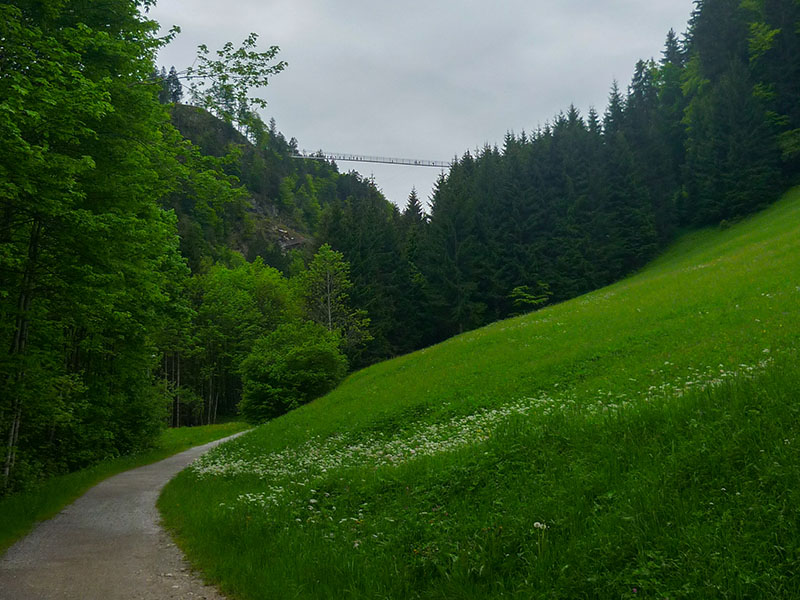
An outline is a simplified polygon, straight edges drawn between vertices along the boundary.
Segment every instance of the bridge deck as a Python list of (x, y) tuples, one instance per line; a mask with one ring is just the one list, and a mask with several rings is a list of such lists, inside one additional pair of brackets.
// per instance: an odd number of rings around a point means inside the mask
[(451, 163), (440, 161), (419, 159), (383, 157), (354, 154), (327, 152), (318, 152), (313, 154), (299, 153), (291, 157), (298, 159), (336, 161), (342, 161), (363, 162), (400, 165), (408, 166), (429, 167), (440, 168), (445, 169), (450, 167)]

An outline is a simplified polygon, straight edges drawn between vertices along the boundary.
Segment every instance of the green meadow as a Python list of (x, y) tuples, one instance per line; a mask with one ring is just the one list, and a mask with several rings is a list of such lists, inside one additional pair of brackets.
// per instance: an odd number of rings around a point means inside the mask
[(800, 598), (800, 366), (800, 187), (767, 210), (731, 227), (688, 233), (641, 273), (583, 297), (453, 338), (441, 344), (355, 373), (333, 392), (208, 454), (167, 485), (159, 504), (166, 522), (195, 565), (235, 599), (280, 598)]
[(89, 468), (49, 479), (40, 485), (28, 490), (0, 499), (0, 554), (31, 530), (37, 522), (51, 518), (97, 483), (109, 477), (133, 468), (153, 463), (193, 447), (207, 443), (247, 429), (249, 425), (242, 422), (230, 422), (225, 424), (169, 429), (163, 431), (154, 447), (136, 454), (107, 460)]

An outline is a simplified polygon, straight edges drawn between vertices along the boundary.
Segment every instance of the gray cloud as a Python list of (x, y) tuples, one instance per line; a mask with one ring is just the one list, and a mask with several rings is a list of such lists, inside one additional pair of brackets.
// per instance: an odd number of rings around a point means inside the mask
[[(613, 78), (626, 86), (638, 58), (659, 57), (668, 29), (684, 30), (693, 5), (692, 0), (593, 0), (561, 0), (438, 1), (404, 0), (382, 3), (360, 0), (337, 3), (321, 0), (268, 1), (244, 0), (161, 0), (150, 15), (164, 26), (179, 24), (184, 33), (160, 54), (160, 64), (182, 68), (191, 64), (197, 44), (205, 43), (214, 48), (229, 40), (239, 42), (251, 31), (258, 32), (264, 45), (278, 44), (290, 67), (261, 92), (270, 103), (264, 118), (275, 117), (282, 132), (298, 139), (301, 148), (393, 156), (446, 160), (487, 143), (500, 144), (506, 132), (534, 129), (574, 102), (584, 113), (592, 106), (602, 113)], [(435, 170), (341, 163), (341, 170), (355, 168), (368, 177), (371, 173), (390, 200), (402, 205), (413, 185), (426, 198), (439, 172)]]

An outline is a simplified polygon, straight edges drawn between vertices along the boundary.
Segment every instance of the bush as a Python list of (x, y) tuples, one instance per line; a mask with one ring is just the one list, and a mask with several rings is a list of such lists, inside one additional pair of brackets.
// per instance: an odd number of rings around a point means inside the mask
[(241, 365), (240, 369), (243, 382), (243, 396), (240, 408), (242, 415), (250, 422), (259, 423), (279, 416), (330, 391), (342, 380), (347, 370), (347, 361), (339, 348), (339, 336), (319, 325), (311, 322), (281, 324), (274, 332), (257, 340), (251, 352)]

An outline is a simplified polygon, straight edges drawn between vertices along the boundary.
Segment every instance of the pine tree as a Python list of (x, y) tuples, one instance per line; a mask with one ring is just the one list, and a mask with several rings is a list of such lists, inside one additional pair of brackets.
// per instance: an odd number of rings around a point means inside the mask
[(587, 116), (587, 127), (590, 133), (594, 135), (600, 135), (602, 131), (602, 124), (599, 116), (595, 108), (591, 107)]
[(412, 188), (408, 198), (406, 206), (403, 212), (403, 216), (404, 220), (408, 226), (412, 226), (417, 225), (423, 222), (425, 218), (425, 214), (415, 188)]
[(684, 65), (684, 53), (677, 35), (673, 29), (669, 29), (665, 43), (665, 47), (662, 53), (661, 65), (665, 65), (669, 64), (674, 66), (680, 68)]
[(169, 96), (169, 102), (175, 104), (179, 104), (183, 97), (183, 90), (181, 82), (175, 67), (172, 66), (166, 78), (166, 84)]
[(707, 94), (693, 99), (689, 115), (690, 130), (688, 145), (689, 192), (696, 205), (695, 222), (701, 224), (714, 223), (753, 212), (775, 199), (781, 182), (777, 142), (763, 106), (753, 94), (753, 86), (746, 66), (734, 63)]
[(158, 75), (158, 79), (160, 86), (158, 93), (158, 99), (161, 104), (166, 104), (170, 102), (170, 89), (168, 79), (168, 75), (166, 69), (162, 66)]
[(750, 19), (749, 56), (757, 93), (770, 112), (770, 119), (776, 130), (785, 174), (793, 181), (800, 179), (800, 85), (800, 62), (796, 58), (800, 53), (800, 3), (781, 0), (752, 0), (746, 4)]
[(680, 115), (673, 112), (672, 107), (662, 108), (662, 96), (659, 89), (661, 68), (672, 69), (672, 65), (660, 68), (652, 61), (640, 61), (636, 65), (626, 103), (624, 132), (633, 154), (639, 176), (648, 189), (657, 231), (661, 242), (670, 240), (676, 225), (675, 198), (679, 185), (679, 166), (673, 163), (675, 150), (667, 136), (671, 127), (680, 128)]
[[(683, 167), (685, 160), (686, 131), (683, 121), (687, 103), (683, 90), (683, 82), (685, 55), (673, 31), (671, 29), (666, 40), (661, 63), (656, 73), (658, 93), (658, 111), (656, 116), (655, 133), (663, 146), (665, 167), (669, 174), (669, 179), (665, 187), (672, 192), (673, 196), (668, 202), (669, 210), (672, 214), (670, 221), (675, 224), (686, 223), (682, 215), (686, 210), (677, 203), (682, 197), (680, 190), (683, 180)], [(659, 217), (659, 221), (663, 221), (663, 217)], [(659, 228), (663, 232), (663, 225)]]
[(604, 115), (603, 124), (604, 132), (609, 138), (613, 138), (618, 132), (622, 130), (624, 118), (625, 102), (619, 88), (618, 82), (615, 80), (612, 84), (607, 107)]
[(700, 57), (700, 76), (713, 81), (717, 80), (732, 62), (748, 63), (748, 27), (740, 0), (696, 0), (696, 7), (689, 24), (689, 30), (687, 34), (687, 46), (691, 55)]
[(769, 117), (763, 97), (752, 75), (748, 39), (751, 30), (747, 25), (745, 8), (729, 0), (705, 0), (694, 17), (691, 30), (691, 56), (684, 75), (684, 89), (688, 90), (689, 102), (684, 121), (687, 126), (687, 191), (692, 208), (692, 221), (699, 224), (713, 223), (748, 213), (773, 200), (781, 183), (777, 160), (779, 152), (774, 123)]
[(649, 190), (643, 185), (634, 155), (623, 132), (619, 132), (612, 137), (606, 137), (606, 157), (605, 168), (607, 175), (607, 187), (604, 210), (605, 229), (607, 236), (607, 251), (611, 276), (615, 279), (643, 265), (654, 253), (657, 247), (657, 235)]

